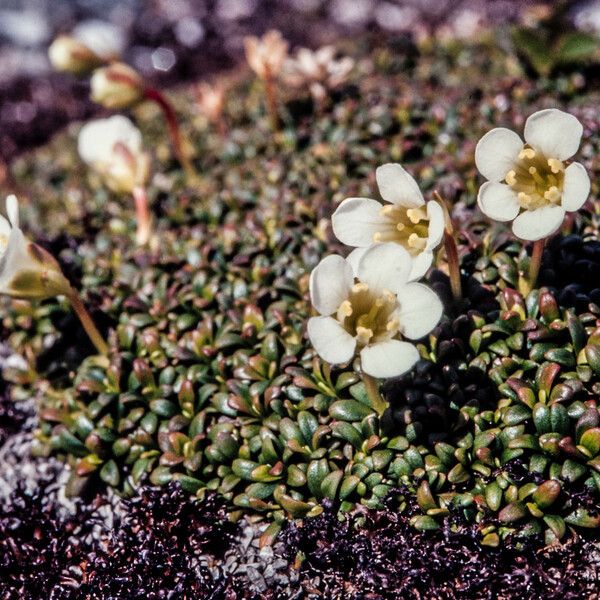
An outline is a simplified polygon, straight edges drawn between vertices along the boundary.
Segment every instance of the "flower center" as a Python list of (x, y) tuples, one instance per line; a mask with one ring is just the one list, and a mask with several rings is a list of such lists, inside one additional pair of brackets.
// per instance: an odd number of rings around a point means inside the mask
[(400, 244), (413, 256), (415, 256), (423, 251), (426, 247), (429, 234), (429, 219), (424, 207), (410, 208), (388, 204), (381, 208), (380, 213), (387, 220), (381, 230), (376, 232), (372, 238), (375, 243), (392, 241)]
[(564, 180), (564, 174), (565, 168), (563, 162), (554, 158), (547, 158), (542, 154), (529, 147), (525, 147), (521, 151), (513, 168), (505, 175), (505, 180), (509, 187), (517, 193), (518, 202), (523, 209), (534, 210), (549, 205), (560, 205)]
[(386, 341), (393, 338), (400, 331), (400, 323), (396, 315), (398, 304), (396, 296), (391, 292), (386, 290), (377, 294), (370, 290), (366, 283), (357, 283), (352, 287), (349, 297), (339, 306), (336, 317), (348, 333), (355, 337), (359, 346), (365, 346), (371, 343)]

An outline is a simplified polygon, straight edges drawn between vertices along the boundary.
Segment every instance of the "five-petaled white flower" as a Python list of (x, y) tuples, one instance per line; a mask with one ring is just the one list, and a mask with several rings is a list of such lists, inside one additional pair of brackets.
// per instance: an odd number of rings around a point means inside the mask
[(144, 186), (149, 176), (150, 164), (149, 154), (143, 151), (141, 131), (128, 119), (120, 115), (116, 115), (109, 118), (94, 120), (84, 125), (79, 133), (78, 144), (78, 151), (82, 159), (102, 176), (109, 188), (116, 193), (131, 193), (135, 187)]
[(19, 226), (19, 211), (17, 198), (13, 195), (9, 195), (6, 200), (6, 211), (8, 219), (0, 214), (0, 293), (19, 299), (45, 299), (59, 295), (68, 293), (71, 288), (55, 259), (45, 250), (25, 237)]
[(298, 88), (307, 86), (316, 102), (322, 102), (325, 98), (328, 89), (334, 89), (345, 82), (354, 66), (354, 61), (351, 57), (335, 58), (336, 52), (334, 46), (325, 46), (315, 51), (305, 48), (300, 48), (297, 52), (295, 58), (288, 59), (285, 64), (285, 79), (287, 83), (294, 87)]
[(440, 204), (432, 200), (426, 203), (416, 182), (399, 164), (389, 163), (376, 168), (376, 178), (381, 196), (388, 203), (382, 205), (379, 201), (366, 198), (349, 198), (343, 201), (332, 216), (332, 225), (334, 233), (341, 242), (358, 248), (347, 257), (352, 264), (356, 264), (367, 248), (374, 244), (385, 242), (394, 242), (407, 250), (413, 260), (408, 280), (415, 280), (421, 278), (431, 266), (434, 249), (440, 244), (444, 231), (444, 213)]
[(311, 302), (320, 315), (308, 320), (308, 335), (317, 353), (328, 363), (337, 364), (348, 362), (359, 351), (362, 371), (371, 376), (385, 378), (398, 376), (410, 370), (419, 358), (419, 352), (411, 342), (403, 341), (404, 337), (415, 340), (425, 336), (436, 326), (442, 315), (442, 303), (433, 291), (421, 283), (409, 282), (412, 261), (409, 254), (402, 246), (392, 243), (382, 243), (369, 248), (359, 260), (356, 276), (351, 264), (339, 255), (330, 255), (323, 259), (311, 273), (310, 282)]
[(489, 180), (481, 186), (478, 196), (479, 207), (488, 217), (500, 221), (513, 221), (512, 228), (514, 234), (521, 239), (535, 241), (547, 237), (560, 227), (567, 212), (578, 210), (586, 202), (590, 189), (590, 181), (585, 168), (579, 163), (573, 162), (566, 167), (565, 163), (578, 149), (583, 131), (582, 125), (574, 116), (556, 109), (547, 109), (532, 114), (526, 121), (524, 131), (525, 142), (514, 132), (505, 128), (495, 128), (483, 136), (476, 147), (475, 160), (478, 170)]
[(264, 34), (261, 38), (254, 36), (248, 36), (244, 38), (244, 45), (247, 62), (251, 68), (261, 79), (266, 80), (276, 78), (279, 74), (284, 64), (288, 50), (288, 44), (278, 30), (270, 30)]

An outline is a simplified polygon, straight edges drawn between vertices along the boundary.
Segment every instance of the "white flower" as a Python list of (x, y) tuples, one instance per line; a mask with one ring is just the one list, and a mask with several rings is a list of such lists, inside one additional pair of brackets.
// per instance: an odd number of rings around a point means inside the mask
[(277, 77), (283, 66), (287, 56), (288, 44), (284, 39), (280, 32), (275, 30), (270, 30), (260, 38), (253, 36), (248, 36), (244, 38), (244, 45), (247, 62), (253, 71), (263, 80), (270, 79)]
[(573, 162), (567, 166), (565, 162), (578, 150), (583, 130), (582, 125), (574, 116), (556, 109), (547, 109), (535, 113), (526, 120), (524, 132), (525, 143), (515, 132), (505, 128), (493, 129), (483, 136), (476, 147), (475, 162), (480, 173), (489, 180), (481, 186), (478, 196), (479, 208), (489, 217), (498, 221), (513, 221), (512, 230), (516, 236), (525, 240), (535, 241), (547, 237), (561, 227), (566, 212), (577, 211), (585, 202), (590, 192), (590, 180), (584, 167), (579, 163)]
[(409, 280), (420, 279), (430, 267), (433, 259), (433, 250), (440, 244), (444, 230), (444, 213), (440, 204), (435, 201), (426, 202), (414, 179), (398, 164), (389, 163), (379, 167), (376, 171), (376, 178), (380, 193), (387, 204), (382, 204), (376, 200), (364, 198), (349, 198), (343, 201), (332, 216), (332, 225), (334, 233), (339, 240), (347, 245), (357, 247), (348, 258), (355, 265), (366, 249), (373, 244), (384, 242), (394, 242), (405, 248), (413, 259)]
[(19, 226), (18, 200), (13, 194), (6, 198), (6, 211), (8, 219), (0, 214), (0, 294), (22, 299), (44, 299), (68, 293), (70, 289), (70, 285), (63, 275), (58, 264), (50, 254), (36, 244), (26, 239)]
[(138, 73), (131, 67), (122, 63), (114, 63), (108, 66), (96, 69), (92, 75), (90, 82), (91, 91), (90, 96), (92, 100), (109, 109), (117, 109), (128, 108), (138, 103), (144, 97), (145, 87), (142, 79)]
[(322, 260), (310, 275), (310, 293), (312, 304), (320, 315), (308, 320), (308, 335), (317, 353), (328, 363), (337, 364), (348, 362), (359, 351), (363, 371), (372, 376), (385, 378), (398, 376), (410, 370), (420, 357), (416, 347), (401, 338), (418, 339), (429, 333), (440, 320), (443, 308), (438, 296), (425, 285), (408, 281), (412, 261), (409, 254), (402, 246), (392, 243), (383, 243), (372, 247), (365, 252), (359, 262), (356, 277), (350, 263), (339, 255), (331, 255)]
[(335, 60), (335, 48), (331, 46), (325, 46), (316, 51), (305, 48), (299, 48), (294, 59), (288, 59), (285, 64), (285, 78), (288, 84), (298, 88), (307, 86), (315, 100), (320, 102), (325, 98), (327, 89), (334, 89), (345, 82), (354, 66), (354, 61), (350, 56)]
[(149, 176), (150, 160), (148, 153), (143, 152), (141, 131), (128, 119), (120, 115), (116, 115), (109, 118), (91, 121), (83, 126), (79, 134), (78, 143), (78, 151), (81, 158), (102, 176), (109, 188), (117, 193), (131, 193), (136, 186), (144, 186)]
[(48, 50), (48, 57), (53, 68), (58, 71), (66, 72), (80, 75), (88, 72), (102, 64), (102, 59), (83, 43), (72, 36), (60, 35), (53, 41)]

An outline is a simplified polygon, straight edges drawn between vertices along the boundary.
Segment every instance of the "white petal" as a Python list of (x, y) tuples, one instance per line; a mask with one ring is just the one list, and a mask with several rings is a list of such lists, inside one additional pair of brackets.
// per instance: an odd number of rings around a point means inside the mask
[(397, 313), (400, 323), (400, 328), (403, 335), (411, 339), (418, 339), (430, 333), (438, 323), (443, 313), (443, 304), (435, 292), (427, 286), (420, 283), (409, 283), (400, 290), (397, 295), (399, 304)]
[(393, 242), (386, 242), (370, 247), (363, 255), (358, 265), (358, 279), (368, 285), (371, 289), (380, 291), (388, 290), (394, 293), (405, 284), (412, 269), (412, 258), (405, 248)]
[(567, 211), (575, 211), (582, 207), (589, 195), (590, 191), (590, 179), (586, 170), (580, 163), (575, 162), (566, 167), (564, 179), (561, 206)]
[(426, 250), (434, 250), (441, 242), (443, 237), (445, 225), (445, 217), (443, 207), (436, 201), (431, 201), (427, 202), (427, 215), (429, 219), (428, 238)]
[(485, 215), (494, 220), (503, 222), (513, 220), (519, 214), (520, 206), (516, 194), (508, 185), (489, 181), (481, 185), (478, 195), (477, 201), (480, 209)]
[(396, 163), (387, 163), (377, 168), (376, 173), (376, 180), (381, 195), (383, 199), (391, 203), (408, 207), (415, 207), (422, 206), (425, 202), (422, 194), (414, 178), (400, 165)]
[(400, 376), (410, 370), (420, 358), (418, 351), (414, 345), (407, 342), (396, 340), (388, 340), (390, 341), (375, 344), (363, 348), (360, 354), (361, 358), (361, 366), (363, 371), (371, 376), (379, 378), (387, 378)]
[(105, 164), (111, 161), (115, 144), (119, 142), (125, 145), (133, 155), (140, 152), (142, 144), (141, 133), (137, 127), (127, 118), (121, 115), (115, 115), (106, 119), (99, 119), (88, 122), (81, 128), (78, 138), (78, 152), (83, 161), (91, 165), (96, 163)]
[(7, 241), (9, 235), (10, 235), (11, 230), (11, 226), (8, 220), (2, 215), (0, 215), (0, 237), (4, 237)]
[(97, 55), (105, 59), (109, 59), (117, 57), (123, 53), (126, 43), (124, 30), (107, 22), (94, 19), (91, 19), (80, 23), (73, 29), (72, 34), (74, 37), (84, 44)]
[(19, 207), (17, 198), (14, 194), (10, 194), (6, 199), (6, 210), (9, 222), (15, 228), (19, 228)]
[(370, 247), (356, 248), (346, 257), (346, 261), (351, 265), (355, 277), (358, 277), (358, 268), (360, 261), (364, 255), (370, 248)]
[(501, 181), (512, 167), (517, 158), (519, 153), (523, 147), (523, 143), (519, 136), (514, 132), (506, 128), (495, 128), (484, 135), (479, 141), (475, 150), (475, 160), (477, 168), (482, 175), (487, 179), (491, 181)]
[(356, 341), (341, 325), (337, 320), (331, 317), (313, 317), (308, 320), (307, 330), (309, 338), (317, 353), (327, 362), (333, 364), (338, 364), (347, 362), (353, 357), (356, 346)]
[(354, 280), (354, 276), (351, 265), (339, 255), (329, 255), (320, 262), (310, 275), (310, 293), (311, 301), (316, 310), (323, 315), (330, 315), (336, 312), (342, 302), (347, 299), (350, 288), (353, 284)]
[(341, 242), (350, 246), (366, 247), (372, 244), (374, 234), (383, 229), (389, 224), (389, 220), (381, 215), (382, 204), (375, 200), (364, 198), (348, 198), (341, 203), (333, 214), (331, 219), (333, 232)]
[(536, 149), (541, 151), (546, 157), (565, 160), (571, 157), (578, 149), (583, 131), (583, 126), (573, 115), (556, 109), (546, 109), (535, 113), (528, 118), (525, 124), (524, 135), (526, 142)]
[(423, 277), (431, 266), (434, 256), (432, 252), (426, 250), (413, 257), (412, 267), (407, 281), (417, 281)]
[(512, 226), (513, 233), (518, 237), (524, 240), (535, 241), (547, 237), (559, 229), (564, 219), (565, 214), (565, 209), (560, 206), (546, 206), (532, 211), (526, 210), (515, 219)]

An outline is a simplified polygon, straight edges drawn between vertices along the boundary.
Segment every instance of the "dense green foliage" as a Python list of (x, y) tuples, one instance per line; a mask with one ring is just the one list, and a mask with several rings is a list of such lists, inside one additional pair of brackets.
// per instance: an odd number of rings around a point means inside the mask
[[(44, 223), (45, 239), (110, 335), (111, 357), (81, 356), (90, 352), (66, 306), (51, 301), (35, 307), (14, 301), (4, 321), (11, 345), (27, 358), (27, 368), (12, 366), (4, 375), (20, 384), (14, 396), (36, 394), (40, 418), (36, 452), (62, 454), (72, 466), (71, 492), (102, 481), (128, 494), (144, 479), (160, 485), (175, 479), (199, 497), (214, 489), (229, 500), (235, 513), (260, 513), (273, 522), (265, 537), (275, 534), (285, 518), (318, 515), (326, 497), (348, 512), (358, 503), (375, 508), (391, 493), (400, 511), (415, 497), (423, 513), (411, 519), (421, 531), (438, 527), (455, 510), (479, 524), (482, 543), (495, 546), (509, 533), (544, 534), (547, 543), (564, 536), (568, 527), (599, 527), (597, 502), (600, 485), (600, 310), (587, 287), (572, 305), (544, 287), (523, 298), (513, 288), (527, 260), (526, 249), (508, 239), (501, 225), (490, 226), (473, 208), (477, 186), (472, 150), (480, 135), (493, 126), (519, 123), (536, 108), (563, 103), (585, 123), (583, 158), (593, 180), (599, 166), (592, 157), (598, 145), (595, 98), (581, 89), (582, 79), (533, 82), (525, 79), (515, 59), (495, 49), (453, 45), (429, 49), (361, 47), (359, 72), (323, 114), (315, 115), (308, 99), (285, 95), (285, 127), (272, 135), (262, 112), (260, 85), (244, 80), (229, 92), (226, 137), (216, 134), (202, 119), (190, 116), (186, 125), (203, 179), (190, 189), (170, 161), (160, 125), (149, 106), (137, 110), (138, 123), (155, 153), (155, 177), (150, 188), (158, 240), (148, 249), (137, 249), (131, 240), (135, 227), (130, 200), (109, 196), (94, 179), (87, 181), (69, 135), (15, 166), (15, 177), (32, 194), (25, 223)], [(427, 190), (439, 189), (453, 205), (463, 259), (465, 298), (462, 306), (452, 304), (445, 275), (435, 270), (429, 280), (446, 300), (446, 316), (434, 333), (418, 345), (422, 360), (412, 374), (384, 384), (391, 409), (380, 419), (372, 409), (355, 367), (332, 369), (318, 359), (306, 339), (308, 275), (322, 256), (335, 248), (327, 221), (339, 201), (350, 195), (374, 196), (373, 168), (392, 159), (401, 162)], [(569, 226), (583, 247), (597, 244), (597, 215), (583, 209)], [(568, 102), (577, 90), (577, 106)]]

